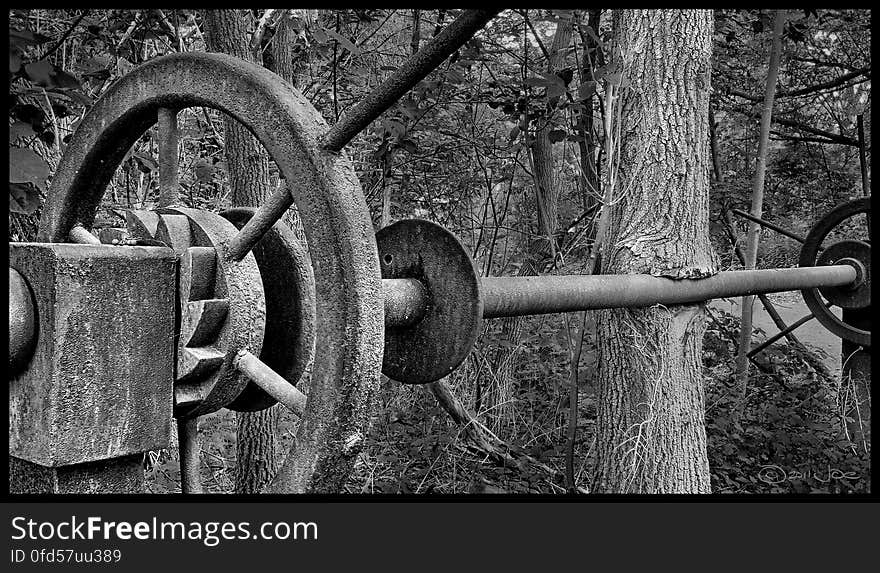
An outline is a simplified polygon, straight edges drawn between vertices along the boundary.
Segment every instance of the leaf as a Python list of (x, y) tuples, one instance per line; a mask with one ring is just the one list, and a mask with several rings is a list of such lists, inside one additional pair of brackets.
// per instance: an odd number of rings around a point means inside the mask
[(34, 213), (40, 205), (40, 195), (38, 189), (34, 186), (30, 184), (9, 183), (10, 194), (9, 209), (13, 212), (29, 215)]
[(322, 27), (317, 27), (312, 32), (315, 40), (317, 43), (322, 44), (326, 43), (329, 39), (327, 32), (327, 30)]
[(203, 158), (195, 162), (194, 170), (197, 180), (201, 182), (208, 182), (210, 181), (215, 170), (214, 165), (209, 161)]
[(582, 82), (578, 89), (578, 98), (582, 101), (588, 100), (596, 91), (597, 86), (597, 82), (592, 80)]
[(411, 139), (403, 139), (397, 144), (400, 148), (410, 153), (416, 153), (418, 149), (417, 143)]
[(548, 138), (551, 143), (556, 143), (565, 140), (567, 133), (565, 130), (560, 129), (556, 129), (548, 132)]
[(151, 157), (140, 152), (135, 152), (131, 155), (136, 161), (140, 170), (145, 173), (155, 172), (158, 168), (158, 164), (156, 160)]
[(10, 147), (9, 152), (9, 181), (12, 183), (32, 183), (41, 189), (45, 189), (46, 180), (49, 176), (49, 167), (46, 161), (30, 149), (22, 148)]
[(16, 51), (10, 50), (9, 55), (9, 73), (13, 74), (18, 73), (21, 68), (21, 55)]
[(509, 138), (511, 142), (517, 139), (520, 132), (520, 127), (518, 126), (514, 126), (511, 130), (509, 134)]
[(55, 87), (70, 89), (81, 89), (81, 85), (77, 79), (72, 75), (60, 69), (57, 69), (53, 77)]
[(10, 29), (9, 32), (10, 42), (20, 46), (31, 45), (35, 45), (47, 42), (50, 38), (42, 34), (33, 32), (29, 30), (20, 30)]
[(326, 33), (331, 37), (337, 41), (345, 48), (354, 55), (360, 55), (363, 51), (355, 45), (352, 41), (345, 37), (330, 29), (325, 29)]
[(31, 125), (21, 121), (16, 121), (9, 127), (10, 143), (14, 142), (21, 138), (30, 138), (35, 136), (36, 134)]
[(53, 83), (52, 76), (55, 70), (53, 65), (46, 60), (39, 60), (39, 61), (26, 64), (25, 67), (25, 71), (29, 78), (37, 84), (43, 87), (52, 87)]

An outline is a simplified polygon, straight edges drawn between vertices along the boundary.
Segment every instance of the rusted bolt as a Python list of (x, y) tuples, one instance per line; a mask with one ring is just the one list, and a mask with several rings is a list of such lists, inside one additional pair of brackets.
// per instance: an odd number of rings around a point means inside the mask
[(9, 364), (11, 377), (17, 375), (29, 362), (36, 342), (37, 334), (36, 311), (33, 296), (27, 283), (18, 271), (10, 267), (9, 275)]

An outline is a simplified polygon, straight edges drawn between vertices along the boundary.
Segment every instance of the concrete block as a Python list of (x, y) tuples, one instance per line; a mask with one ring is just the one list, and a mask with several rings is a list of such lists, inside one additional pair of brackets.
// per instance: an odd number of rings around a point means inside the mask
[(9, 381), (9, 454), (37, 465), (59, 467), (124, 457), (169, 445), (172, 414), (177, 260), (170, 248), (46, 243), (14, 243), (9, 245), (10, 265), (24, 277), (34, 294), (38, 326), (37, 339), (33, 357), (23, 371)]

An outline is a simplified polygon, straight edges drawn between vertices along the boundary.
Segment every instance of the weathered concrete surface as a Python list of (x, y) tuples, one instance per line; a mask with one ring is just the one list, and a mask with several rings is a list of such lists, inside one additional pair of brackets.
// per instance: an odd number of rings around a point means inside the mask
[(9, 245), (10, 266), (20, 272), (33, 289), (38, 319), (38, 337), (33, 357), (23, 371), (9, 381), (9, 454), (43, 466), (56, 467), (121, 457), (167, 446), (170, 439), (174, 348), (175, 257), (169, 248), (92, 245), (19, 243)]
[(41, 466), (9, 455), (9, 492), (13, 494), (74, 494), (143, 493), (144, 483), (143, 456), (139, 454), (115, 459), (55, 468)]

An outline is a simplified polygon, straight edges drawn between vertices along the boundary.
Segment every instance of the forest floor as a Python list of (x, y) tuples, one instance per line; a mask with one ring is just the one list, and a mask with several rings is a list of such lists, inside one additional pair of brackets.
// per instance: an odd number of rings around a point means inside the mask
[[(733, 417), (732, 378), (733, 346), (728, 339), (738, 328), (738, 310), (735, 300), (714, 302), (713, 312), (728, 332), (708, 328), (704, 348), (708, 440), (714, 492), (774, 493), (866, 491), (870, 482), (870, 442), (859, 447), (843, 429), (843, 387), (840, 381), (839, 340), (813, 320), (796, 331), (799, 338), (813, 349), (835, 376), (835, 380), (821, 379), (781, 342), (776, 344), (761, 357), (766, 371), (754, 374), (747, 412), (741, 420)], [(501, 467), (460, 440), (461, 429), (450, 420), (427, 387), (402, 385), (383, 378), (371, 434), (344, 491), (354, 494), (564, 493), (565, 443), (568, 404), (566, 384), (552, 381), (568, 380), (568, 352), (557, 336), (535, 336), (540, 333), (565, 331), (559, 317), (530, 318), (524, 328), (525, 348), (519, 358), (512, 419), (504, 426), (493, 425), (488, 411), (479, 412), (478, 418), (494, 429), (502, 439), (537, 463), (522, 463)], [(236, 420), (233, 412), (223, 410), (203, 418), (200, 424), (202, 479), (206, 492), (231, 493), (234, 485)], [(588, 490), (596, 409), (596, 390), (593, 380), (595, 357), (586, 345), (580, 368), (578, 437), (575, 448), (576, 484)], [(176, 447), (152, 453), (147, 475), (150, 492), (180, 492)], [(785, 293), (772, 297), (787, 324), (807, 313), (797, 293)], [(295, 439), (296, 419), (284, 410), (279, 425), (279, 460), (287, 453)], [(777, 331), (761, 306), (756, 304), (757, 342)], [(454, 376), (449, 381), (453, 389), (471, 382)], [(775, 478), (778, 468), (786, 479)], [(465, 366), (460, 376), (470, 376)], [(832, 470), (839, 479), (829, 479)]]

